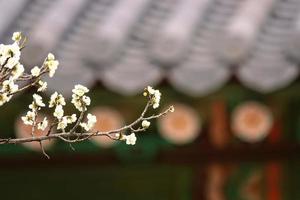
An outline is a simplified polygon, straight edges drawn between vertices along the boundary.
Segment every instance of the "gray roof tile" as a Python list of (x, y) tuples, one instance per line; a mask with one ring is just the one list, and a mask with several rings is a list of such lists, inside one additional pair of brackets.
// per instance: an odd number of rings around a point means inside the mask
[(184, 57), (191, 42), (194, 33), (196, 29), (199, 22), (203, 20), (206, 11), (211, 1), (207, 0), (187, 0), (183, 1), (179, 1), (174, 8), (168, 17), (163, 23), (163, 26), (155, 32), (156, 38), (153, 43), (150, 47), (150, 58), (151, 58), (167, 66), (172, 66), (179, 63)]
[[(299, 70), (295, 63), (290, 62), (284, 54), (285, 47), (284, 42), (286, 42), (289, 35), (290, 30), (292, 30), (292, 26), (291, 19), (293, 19), (297, 16), (295, 12), (290, 12), (288, 19), (287, 16), (281, 17), (276, 14), (291, 7), (283, 6), (283, 2), (277, 2), (271, 14), (276, 17), (269, 18), (259, 36), (251, 57), (247, 61), (244, 65), (240, 66), (237, 74), (242, 83), (251, 88), (263, 92), (270, 92), (285, 87), (298, 77)], [(289, 1), (285, 1), (285, 5), (289, 3)], [(285, 28), (282, 28), (283, 24)]]
[[(21, 9), (14, 8), (9, 19), (0, 17), (0, 24), (4, 23), (0, 32), (4, 34), (1, 39), (7, 41), (13, 31), (20, 30), (30, 37), (28, 48), (24, 50), (24, 62), (31, 65), (42, 62), (45, 52), (53, 51), (61, 61), (61, 67), (54, 82), (50, 87), (53, 90), (59, 89), (65, 92), (77, 81), (91, 86), (99, 79), (109, 89), (125, 95), (131, 95), (140, 91), (148, 84), (152, 85), (159, 83), (162, 78), (167, 78), (172, 86), (185, 93), (194, 96), (205, 95), (214, 91), (224, 85), (232, 75), (236, 75), (242, 83), (248, 87), (261, 92), (270, 92), (286, 86), (298, 77), (298, 69), (297, 62), (300, 62), (300, 45), (298, 41), (300, 29), (300, 0), (145, 0), (22, 0), (26, 5), (19, 3)], [(230, 68), (234, 64), (238, 70)], [(35, 46), (34, 50), (29, 50)]]
[(223, 86), (230, 77), (230, 70), (224, 67), (220, 67), (219, 63), (215, 63), (212, 61), (209, 63), (193, 62), (189, 63), (185, 63), (185, 65), (176, 68), (172, 70), (168, 77), (171, 84), (177, 89), (182, 92), (191, 96), (203, 96), (209, 94)]
[(37, 65), (41, 57), (45, 57), (49, 51), (52, 51), (58, 43), (74, 19), (79, 13), (86, 2), (86, 0), (72, 0), (74, 1), (66, 0), (59, 0), (50, 5), (48, 9), (40, 16), (38, 22), (33, 25), (27, 36), (31, 39), (30, 44), (27, 49), (25, 58), (28, 58), (24, 60), (25, 64), (32, 66)]
[(163, 73), (162, 73), (161, 69), (156, 66), (150, 64), (146, 59), (129, 56), (121, 62), (115, 65), (111, 68), (106, 70), (100, 74), (101, 78), (106, 86), (113, 91), (117, 92), (124, 95), (133, 95), (138, 92), (142, 92), (146, 85), (154, 85), (158, 83), (162, 78)]
[(20, 14), (20, 13), (25, 6), (29, 1), (30, 0), (13, 0), (9, 1), (0, 1), (0, 6), (1, 10), (0, 15), (0, 19), (3, 19), (1, 20), (0, 21), (0, 36), (3, 36), (6, 32), (7, 30), (10, 26), (16, 19)]

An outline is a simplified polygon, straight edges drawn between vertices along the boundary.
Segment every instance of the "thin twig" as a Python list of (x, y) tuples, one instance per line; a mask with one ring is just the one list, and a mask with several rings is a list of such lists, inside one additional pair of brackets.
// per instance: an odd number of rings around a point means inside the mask
[[(154, 119), (160, 117), (164, 115), (171, 110), (169, 109), (168, 109), (163, 112), (159, 114), (150, 116), (151, 117), (143, 117), (142, 115), (137, 119), (131, 123), (120, 128), (108, 131), (102, 132), (99, 131), (78, 133), (77, 132), (73, 132), (53, 133), (48, 135), (23, 138), (19, 138), (11, 139), (13, 138), (1, 139), (0, 137), (0, 144), (17, 144), (31, 142), (36, 141), (40, 142), (45, 140), (49, 140), (57, 138), (69, 143), (80, 142), (88, 139), (92, 137), (105, 136), (110, 138), (114, 140), (120, 140), (120, 137), (115, 134), (120, 133), (127, 131), (125, 130), (134, 130), (138, 132), (144, 130), (143, 128), (137, 129), (133, 129), (133, 126), (139, 123), (143, 120), (149, 120)], [(146, 112), (148, 108), (147, 104), (144, 111)], [(79, 138), (74, 140), (70, 139), (66, 139), (68, 138)]]
[(42, 153), (49, 159), (50, 159), (50, 157), (46, 152), (42, 143), (42, 141), (39, 141), (41, 149), (42, 149)]

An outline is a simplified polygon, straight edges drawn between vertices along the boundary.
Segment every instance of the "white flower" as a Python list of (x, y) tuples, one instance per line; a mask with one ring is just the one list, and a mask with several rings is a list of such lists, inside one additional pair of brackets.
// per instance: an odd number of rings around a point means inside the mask
[(42, 97), (41, 96), (37, 94), (33, 94), (33, 98), (35, 103), (38, 107), (45, 107), (45, 105), (42, 100)]
[(89, 92), (89, 89), (84, 86), (83, 86), (79, 84), (78, 84), (76, 85), (75, 86), (75, 87), (72, 91), (74, 94), (80, 97), (84, 95), (85, 93)]
[(90, 105), (91, 102), (90, 97), (89, 97), (85, 95), (85, 96), (82, 97), (82, 100), (85, 105)]
[(83, 111), (87, 109), (86, 106), (90, 105), (91, 102), (90, 97), (89, 97), (85, 95), (81, 97), (75, 94), (72, 95), (72, 99), (71, 103), (74, 104), (75, 108), (80, 111)]
[(11, 69), (17, 64), (19, 63), (21, 52), (20, 53), (20, 48), (17, 43), (13, 43), (12, 45), (1, 45), (0, 50), (0, 64), (3, 65), (5, 64), (5, 67)]
[(123, 134), (117, 133), (116, 132), (115, 137), (116, 137), (121, 140), (122, 140)]
[(0, 96), (0, 106), (1, 106), (9, 100), (9, 96), (8, 98), (7, 93), (1, 93)]
[(173, 105), (169, 107), (169, 111), (172, 112), (176, 111), (175, 110), (174, 106)]
[(95, 124), (97, 121), (96, 116), (89, 113), (87, 116), (88, 121), (86, 122), (88, 123), (80, 123), (80, 126), (86, 130), (87, 131), (88, 131), (93, 128)]
[(10, 54), (13, 56), (10, 56), (19, 60), (21, 53), (19, 45), (16, 43), (14, 43), (10, 45), (6, 45)]
[(47, 82), (44, 82), (40, 80), (38, 83), (38, 90), (36, 91), (41, 92), (42, 92), (46, 90), (47, 88)]
[(62, 105), (57, 105), (53, 114), (53, 116), (57, 118), (57, 119), (61, 119), (63, 117), (64, 113), (64, 111)]
[(57, 129), (62, 130), (64, 130), (67, 126), (68, 124), (67, 119), (68, 118), (65, 117), (61, 118), (57, 126)]
[(49, 73), (49, 77), (53, 77), (56, 71), (59, 64), (60, 63), (56, 60), (52, 61), (49, 61), (47, 67), (48, 65)]
[(49, 76), (52, 77), (53, 77), (56, 71), (59, 64), (59, 63), (56, 59), (55, 61), (55, 56), (51, 53), (49, 53), (47, 57), (47, 61), (46, 59), (45, 64), (46, 65), (49, 71)]
[(51, 53), (49, 53), (47, 57), (47, 58), (50, 62), (50, 60), (55, 60), (55, 56)]
[(137, 138), (136, 139), (135, 133), (131, 133), (130, 135), (125, 135), (124, 137), (126, 141), (126, 144), (129, 145), (135, 145)]
[(88, 125), (91, 127), (95, 126), (94, 125), (97, 121), (97, 120), (96, 116), (89, 113), (87, 116), (88, 121)]
[(156, 90), (149, 86), (145, 89), (147, 90), (149, 94), (151, 99), (151, 103), (154, 109), (155, 109), (159, 107), (160, 100), (161, 98), (161, 94), (159, 90)]
[(39, 109), (40, 108), (36, 105), (34, 101), (30, 104), (29, 105), (28, 107), (33, 111), (35, 111)]
[(59, 105), (64, 105), (62, 106), (66, 105), (65, 99), (62, 95), (57, 93), (58, 92), (55, 92), (51, 95), (49, 103), (49, 108)]
[(161, 98), (161, 94), (159, 90), (155, 90), (154, 96), (153, 99), (153, 108), (155, 109), (159, 107), (160, 100)]
[(43, 130), (43, 131), (47, 128), (48, 124), (48, 121), (46, 117), (45, 117), (42, 122), (38, 123), (37, 129), (38, 127), (39, 130)]
[(10, 58), (9, 58), (5, 66), (6, 68), (13, 69), (14, 66), (18, 64), (19, 64), (19, 59), (18, 59), (14, 57)]
[(21, 40), (22, 36), (21, 32), (14, 32), (12, 38), (13, 41), (19, 42)]
[(80, 126), (86, 130), (87, 131), (91, 130), (90, 129), (87, 123), (82, 122), (81, 124), (80, 122)]
[(45, 107), (45, 105), (42, 100), (42, 97), (40, 96), (41, 95), (33, 94), (33, 101), (29, 106), (30, 109), (32, 109), (32, 111), (35, 111), (40, 109), (40, 107)]
[(26, 115), (26, 116), (21, 117), (21, 120), (22, 118), (24, 124), (27, 125), (33, 125), (33, 124), (35, 120), (35, 116), (36, 118), (35, 114), (36, 113), (32, 111), (28, 111)]
[(156, 92), (155, 91), (151, 86), (148, 86), (147, 89), (148, 93), (152, 95)]
[(71, 116), (65, 116), (68, 124), (74, 123), (77, 119), (76, 114), (72, 114)]
[(57, 124), (57, 129), (59, 129), (63, 130), (68, 126), (66, 125), (71, 124), (75, 122), (77, 118), (75, 114), (70, 115), (72, 116), (65, 116), (60, 119), (58, 125)]
[(83, 111), (83, 107), (81, 101), (77, 96), (73, 94), (72, 97), (71, 103), (74, 105), (77, 110), (82, 111)]
[(35, 67), (31, 69), (31, 75), (34, 77), (36, 77), (40, 75), (40, 68), (37, 66), (35, 66)]
[(2, 44), (0, 44), (0, 65), (3, 65), (8, 57), (9, 57), (11, 56), (7, 53), (6, 49), (7, 49), (6, 45)]
[(2, 91), (5, 92), (10, 93), (8, 94), (16, 92), (18, 89), (18, 85), (14, 84), (14, 80), (13, 77), (11, 77), (7, 80), (3, 81), (2, 86)]
[(57, 128), (58, 129), (64, 130), (68, 125), (69, 124), (70, 124), (74, 123), (77, 119), (76, 115), (74, 114), (70, 115), (72, 116), (65, 116), (60, 119), (59, 118), (59, 122)]
[(11, 72), (12, 76), (12, 77), (14, 80), (18, 78), (23, 74), (24, 70), (24, 66), (21, 64), (19, 63), (17, 64), (13, 67)]
[(153, 106), (154, 110), (155, 109), (159, 107), (159, 103), (154, 103)]
[(146, 129), (147, 128), (149, 127), (151, 123), (149, 121), (145, 120), (143, 120), (142, 123), (142, 127)]
[(72, 96), (72, 100), (71, 103), (74, 104), (75, 108), (80, 111), (83, 111), (87, 109), (86, 106), (90, 105), (91, 102), (90, 97), (86, 96), (85, 93), (89, 92), (89, 89), (84, 86), (77, 84), (72, 91), (73, 92)]

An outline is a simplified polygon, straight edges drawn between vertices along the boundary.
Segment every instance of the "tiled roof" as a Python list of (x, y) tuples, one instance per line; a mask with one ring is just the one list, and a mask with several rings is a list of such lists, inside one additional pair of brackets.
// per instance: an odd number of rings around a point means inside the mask
[(297, 64), (300, 60), (300, 0), (294, 0), (54, 0), (12, 0), (0, 2), (3, 12), (0, 13), (0, 37), (7, 43), (12, 31), (21, 30), (29, 37), (28, 47), (24, 49), (23, 58), (24, 65), (31, 66), (41, 63), (46, 54), (51, 51), (57, 54), (61, 62), (61, 68), (55, 79), (49, 86), (51, 90), (58, 90), (68, 94), (74, 83), (80, 83), (91, 86), (97, 81), (101, 81), (108, 89), (126, 95), (131, 95), (140, 92), (145, 86), (158, 84), (162, 79), (167, 79), (170, 85), (183, 93), (193, 96), (204, 96), (223, 86), (232, 76), (236, 76), (242, 84), (260, 92), (270, 92), (285, 87), (298, 77), (299, 68)]

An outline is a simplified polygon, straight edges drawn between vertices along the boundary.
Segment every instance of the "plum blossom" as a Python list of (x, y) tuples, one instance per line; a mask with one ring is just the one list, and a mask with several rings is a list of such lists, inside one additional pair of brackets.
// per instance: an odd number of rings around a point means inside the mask
[(135, 145), (137, 138), (136, 139), (135, 133), (131, 133), (130, 135), (125, 135), (124, 137), (126, 141), (126, 144), (129, 145)]
[(35, 67), (31, 69), (31, 75), (35, 77), (38, 77), (40, 74), (40, 68), (37, 66), (35, 66)]
[(153, 89), (151, 86), (149, 86), (145, 89), (144, 96), (150, 95), (149, 96), (151, 100), (151, 105), (152, 105), (154, 109), (158, 108), (160, 103), (161, 95), (160, 91), (158, 90)]
[(37, 106), (41, 107), (45, 107), (45, 105), (42, 100), (42, 97), (41, 96), (37, 94), (33, 94), (34, 101), (37, 105)]
[(22, 39), (22, 35), (21, 32), (14, 32), (12, 38), (13, 41), (18, 42)]
[(12, 69), (15, 65), (19, 63), (21, 53), (20, 48), (17, 43), (14, 43), (10, 45), (5, 45), (1, 44), (0, 47), (0, 65), (5, 65), (3, 66), (9, 69)]
[(96, 116), (89, 113), (87, 116), (87, 120), (88, 119), (87, 123), (83, 122), (84, 123), (79, 123), (81, 124), (79, 125), (87, 131), (91, 130), (94, 126), (97, 121)]
[(142, 123), (142, 127), (146, 129), (147, 128), (149, 127), (151, 123), (149, 121), (145, 120), (143, 120)]
[(12, 76), (12, 77), (14, 80), (19, 78), (24, 72), (24, 66), (21, 64), (19, 63), (17, 64), (13, 67), (11, 72)]
[(55, 60), (55, 56), (51, 53), (49, 53), (45, 62), (44, 65), (46, 65), (47, 68), (49, 72), (49, 77), (53, 77), (57, 69), (59, 64), (58, 60)]
[(9, 94), (16, 92), (18, 89), (18, 85), (15, 84), (14, 81), (13, 77), (11, 77), (7, 80), (3, 81), (2, 86), (2, 90), (0, 91), (8, 93)]
[(89, 89), (84, 86), (77, 84), (79, 85), (75, 85), (75, 88), (71, 91), (73, 92), (72, 97), (71, 103), (74, 105), (77, 110), (81, 111), (81, 112), (86, 110), (87, 109), (86, 106), (89, 106), (91, 102), (90, 97), (89, 97), (85, 95), (88, 91), (89, 93)]
[(29, 108), (33, 110), (34, 111), (38, 110), (42, 107), (45, 107), (45, 105), (42, 100), (42, 97), (41, 96), (37, 94), (33, 94), (33, 101), (29, 106)]
[(37, 92), (42, 92), (46, 90), (47, 88), (47, 82), (44, 82), (40, 80), (38, 83), (38, 87)]
[(63, 117), (64, 113), (64, 111), (62, 105), (57, 105), (53, 114), (53, 116), (57, 118), (57, 119), (61, 119)]
[(85, 93), (89, 92), (89, 89), (86, 87), (79, 84), (75, 85), (75, 88), (72, 90), (73, 94), (74, 94), (80, 97), (84, 95)]
[(65, 116), (61, 118), (57, 126), (57, 129), (59, 130), (63, 130), (69, 125), (67, 124), (71, 124), (74, 123), (77, 119), (76, 114), (72, 114), (71, 116)]
[(43, 131), (47, 128), (48, 124), (48, 121), (46, 117), (45, 117), (42, 122), (38, 123), (37, 129), (38, 127), (38, 129)]
[(57, 126), (57, 129), (60, 130), (64, 130), (67, 126), (68, 125), (67, 118), (63, 117), (62, 117), (59, 122)]
[(33, 125), (33, 124), (35, 120), (36, 115), (34, 111), (28, 111), (26, 115), (21, 117), (21, 118), (23, 121), (25, 125)]
[(66, 105), (65, 99), (62, 95), (57, 93), (58, 92), (55, 92), (51, 95), (49, 103), (49, 108), (51, 108), (55, 106), (62, 105), (64, 105), (62, 106)]
[(175, 110), (174, 106), (173, 105), (169, 107), (169, 111), (172, 112), (176, 111)]
[(66, 120), (67, 118), (67, 123), (72, 124), (70, 123), (74, 123), (77, 119), (76, 114), (72, 114), (71, 116), (65, 116)]

